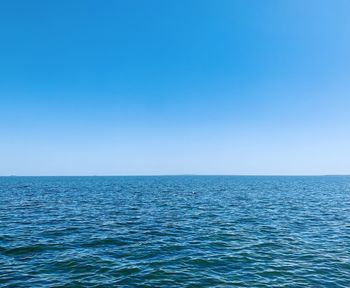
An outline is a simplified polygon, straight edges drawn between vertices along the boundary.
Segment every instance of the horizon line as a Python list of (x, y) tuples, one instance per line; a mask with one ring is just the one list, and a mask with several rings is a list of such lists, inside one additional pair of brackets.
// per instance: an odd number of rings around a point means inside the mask
[(0, 177), (172, 177), (187, 176), (191, 177), (195, 176), (202, 177), (216, 176), (239, 177), (317, 177), (346, 176), (350, 176), (350, 174), (127, 174), (111, 175), (113, 174), (107, 175), (50, 175), (18, 175), (15, 174), (11, 175), (0, 175)]

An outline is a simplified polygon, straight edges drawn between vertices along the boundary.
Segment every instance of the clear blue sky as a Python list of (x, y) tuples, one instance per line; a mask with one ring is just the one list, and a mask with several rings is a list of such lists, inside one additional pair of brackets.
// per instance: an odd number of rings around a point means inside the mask
[(104, 175), (155, 174), (350, 174), (350, 1), (295, 0), (289, 1), (179, 0), (109, 1), (69, 0), (62, 1), (30, 0), (6, 0), (0, 4), (0, 175)]

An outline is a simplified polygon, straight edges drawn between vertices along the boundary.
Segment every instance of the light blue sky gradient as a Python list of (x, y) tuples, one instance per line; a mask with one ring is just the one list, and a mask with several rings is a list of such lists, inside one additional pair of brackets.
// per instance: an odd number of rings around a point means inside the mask
[(0, 175), (113, 175), (180, 174), (350, 174), (350, 1), (293, 0), (289, 1), (178, 0), (174, 1), (106, 1), (69, 0), (62, 1), (12, 0), (0, 2)]

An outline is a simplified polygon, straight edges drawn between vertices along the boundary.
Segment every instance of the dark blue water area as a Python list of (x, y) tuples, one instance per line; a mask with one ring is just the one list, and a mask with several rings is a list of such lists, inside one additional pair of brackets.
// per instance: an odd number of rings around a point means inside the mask
[(350, 177), (331, 176), (326, 177), (181, 176), (163, 177), (0, 177), (0, 287), (350, 287)]

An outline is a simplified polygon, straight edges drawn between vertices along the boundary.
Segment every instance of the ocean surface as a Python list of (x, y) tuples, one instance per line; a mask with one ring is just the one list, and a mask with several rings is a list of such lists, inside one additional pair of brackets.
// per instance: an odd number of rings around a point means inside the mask
[(163, 177), (0, 177), (0, 287), (350, 287), (350, 177), (331, 176), (327, 177), (182, 176)]

